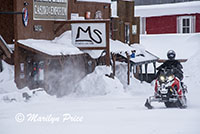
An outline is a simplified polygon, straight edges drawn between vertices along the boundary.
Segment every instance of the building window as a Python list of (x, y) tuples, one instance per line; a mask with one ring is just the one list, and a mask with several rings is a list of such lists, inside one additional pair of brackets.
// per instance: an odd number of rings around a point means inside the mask
[(195, 16), (182, 16), (178, 17), (177, 23), (178, 22), (177, 26), (178, 30), (178, 33), (194, 33), (195, 31)]
[(190, 25), (191, 25), (190, 22), (190, 18), (183, 18), (182, 21), (182, 33), (190, 33), (190, 28), (191, 30)]
[(129, 23), (125, 23), (125, 43), (129, 44), (130, 42), (130, 27)]
[(102, 13), (99, 9), (98, 11), (96, 11), (95, 15), (95, 19), (102, 19)]

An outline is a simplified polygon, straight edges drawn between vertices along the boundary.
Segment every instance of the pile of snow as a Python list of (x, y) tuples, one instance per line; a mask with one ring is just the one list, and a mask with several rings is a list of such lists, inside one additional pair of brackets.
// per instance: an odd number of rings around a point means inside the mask
[(23, 99), (22, 94), (24, 92), (30, 93), (30, 90), (27, 88), (23, 88), (25, 89), (19, 90), (16, 86), (16, 85), (14, 81), (14, 66), (9, 65), (3, 61), (2, 60), (3, 70), (0, 74), (0, 101), (4, 101), (8, 102), (13, 101), (24, 101), (24, 97)]
[(71, 37), (71, 31), (66, 31), (59, 37), (58, 37), (51, 41), (49, 40), (39, 40), (33, 39), (19, 40), (18, 42), (26, 46), (34, 49), (40, 51), (49, 55), (55, 56), (60, 55), (67, 55), (82, 54), (83, 52), (81, 51), (76, 47), (72, 44)]
[(167, 52), (171, 49), (175, 51), (176, 53), (176, 58), (179, 59), (187, 59), (191, 57), (197, 52), (198, 52), (198, 48), (200, 43), (200, 34), (198, 33), (194, 33), (192, 34), (165, 34), (143, 35), (140, 36), (141, 44), (149, 51), (157, 56), (161, 59), (167, 59)]
[(186, 71), (186, 76), (188, 76), (193, 78), (195, 79), (191, 82), (194, 82), (200, 86), (200, 77), (199, 79), (200, 75), (200, 55), (199, 50), (200, 52), (200, 45), (198, 50), (197, 50), (198, 52), (189, 59), (188, 60), (185, 64), (184, 67), (185, 73)]
[(88, 75), (83, 79), (79, 82), (76, 88), (75, 93), (78, 96), (91, 96), (102, 95), (123, 93), (124, 91), (123, 86), (120, 81), (116, 78), (113, 79), (107, 76), (112, 72), (110, 67), (102, 66), (97, 66), (94, 72)]
[(1, 101), (6, 102), (19, 102), (28, 101), (26, 100), (31, 98), (30, 97), (40, 96), (45, 97), (49, 96), (41, 89), (30, 90), (28, 87), (26, 87), (22, 89), (18, 89), (14, 81), (14, 66), (9, 65), (3, 61), (2, 60), (3, 70), (0, 74), (0, 103)]
[(167, 4), (150, 5), (138, 6), (136, 6), (135, 9), (135, 16), (145, 17), (160, 16), (171, 15), (188, 14), (193, 14), (200, 13), (200, 1), (194, 1), (192, 2), (175, 3)]
[[(196, 104), (194, 103), (199, 102), (200, 88), (199, 90), (200, 84), (200, 55), (199, 50), (200, 52), (200, 45), (199, 48), (196, 48), (197, 50), (196, 54), (194, 55), (190, 58), (188, 60), (184, 65), (183, 68), (184, 66), (184, 77), (185, 75), (184, 81), (188, 88), (188, 96), (190, 104), (190, 105), (194, 105)], [(198, 107), (200, 107), (200, 103), (197, 103), (196, 105), (198, 104)]]
[[(143, 84), (139, 81), (134, 78), (131, 78), (131, 83), (128, 87), (127, 82), (127, 65), (122, 63), (120, 63), (120, 64), (116, 66), (116, 71), (117, 73), (115, 78), (114, 76), (114, 79), (109, 76), (112, 72), (112, 71), (111, 67), (103, 66), (97, 66), (93, 72), (85, 77), (79, 82), (75, 86), (74, 90), (69, 93), (68, 96), (72, 96), (76, 98), (79, 97), (90, 97), (95, 96), (116, 95), (122, 95), (127, 91), (128, 94), (141, 94), (146, 93), (146, 88), (145, 90), (141, 90), (144, 83)], [(0, 101), (10, 102), (15, 101), (13, 102), (18, 102), (27, 101), (27, 99), (23, 97), (23, 93), (26, 93), (31, 100), (44, 100), (53, 99), (56, 97), (54, 96), (52, 97), (46, 93), (43, 89), (39, 89), (31, 90), (30, 89), (26, 87), (22, 89), (18, 89), (15, 84), (14, 79), (14, 70), (13, 66), (8, 65), (5, 63), (3, 63), (5, 70), (1, 73), (0, 74), (1, 78), (0, 87)]]
[(16, 91), (17, 88), (14, 82), (14, 66), (13, 66), (6, 64), (3, 60), (2, 62), (3, 70), (0, 74), (0, 94), (14, 92), (12, 91)]
[(120, 81), (122, 83), (126, 93), (130, 94), (134, 96), (141, 95), (151, 94), (153, 92), (153, 88), (151, 84), (144, 82), (142, 82), (136, 79), (133, 75), (133, 73), (130, 73), (131, 77), (130, 75), (130, 83), (129, 85), (127, 84), (128, 80), (127, 82), (128, 76), (127, 78), (127, 73), (128, 67), (127, 69), (127, 64), (118, 62), (116, 62), (116, 76)]

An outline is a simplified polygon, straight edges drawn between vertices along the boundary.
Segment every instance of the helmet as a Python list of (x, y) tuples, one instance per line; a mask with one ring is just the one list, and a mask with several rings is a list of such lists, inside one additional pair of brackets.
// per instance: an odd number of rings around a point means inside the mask
[(174, 60), (176, 55), (175, 51), (171, 50), (169, 50), (167, 54), (168, 59), (170, 60)]

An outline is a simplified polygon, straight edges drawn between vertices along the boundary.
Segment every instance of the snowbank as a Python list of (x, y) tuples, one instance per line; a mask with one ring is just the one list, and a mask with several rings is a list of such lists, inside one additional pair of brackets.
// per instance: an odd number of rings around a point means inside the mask
[(23, 92), (27, 92), (29, 95), (31, 91), (27, 88), (25, 88), (21, 90), (19, 90), (16, 86), (15, 82), (14, 81), (14, 66), (9, 65), (3, 61), (2, 60), (3, 68), (3, 72), (0, 73), (0, 101), (7, 101), (5, 102), (14, 101), (24, 101), (24, 97), (23, 99), (22, 94)]
[(111, 71), (111, 69), (110, 67), (102, 66), (97, 66), (94, 72), (88, 75), (83, 79), (79, 82), (76, 88), (75, 93), (78, 96), (92, 96), (101, 95), (114, 94), (118, 94), (123, 93), (124, 89), (123, 90), (123, 86), (120, 81), (116, 78), (112, 79), (105, 75), (110, 75)]
[(196, 53), (188, 59), (188, 61), (184, 64), (183, 68), (184, 74), (184, 80), (183, 80), (186, 85), (187, 85), (188, 89), (188, 104), (190, 108), (200, 108), (200, 98), (199, 100), (200, 91), (199, 86), (200, 88), (200, 55), (199, 50), (200, 52), (200, 45), (199, 48), (196, 48)]
[(120, 81), (122, 83), (126, 93), (130, 94), (134, 96), (140, 95), (144, 95), (153, 93), (153, 86), (152, 88), (151, 84), (144, 82), (140, 83), (142, 82), (138, 80), (132, 75), (134, 74), (130, 73), (131, 74), (130, 81), (130, 85), (127, 85), (127, 64), (122, 63), (118, 62), (116, 64), (116, 76)]
[[(2, 60), (3, 70), (0, 74), (0, 102), (20, 102), (27, 101), (27, 99), (31, 99), (29, 97), (36, 97), (42, 96), (43, 99), (48, 96), (43, 89), (39, 89), (31, 90), (27, 87), (26, 87), (22, 89), (18, 89), (14, 81), (14, 66), (9, 65), (3, 61)], [(27, 97), (29, 98), (26, 98)]]
[[(127, 65), (122, 63), (119, 63), (116, 67), (116, 75), (115, 79), (108, 77), (112, 72), (111, 68), (106, 66), (98, 66), (96, 67), (94, 72), (90, 74), (85, 77), (76, 85), (74, 90), (73, 90), (66, 96), (76, 97), (74, 98), (81, 97), (91, 97), (95, 96), (120, 95), (124, 95), (125, 93), (133, 95), (139, 95), (149, 93), (149, 88), (143, 88), (144, 85), (151, 87), (150, 84), (142, 83), (138, 80), (132, 77), (131, 80), (131, 84), (127, 86)], [(4, 63), (5, 68), (3, 72), (1, 74), (0, 72), (0, 76), (4, 76), (6, 77), (2, 77), (0, 85), (1, 88), (0, 93), (0, 101), (10, 102), (14, 101), (15, 102), (19, 102), (26, 101), (22, 94), (27, 92), (30, 97), (31, 97), (31, 101), (47, 100), (51, 100), (52, 98), (54, 101), (55, 96), (51, 96), (46, 93), (41, 89), (29, 90), (27, 87), (23, 89), (19, 90), (16, 86), (14, 82), (14, 68)], [(9, 71), (10, 69), (10, 73), (8, 73)], [(7, 86), (9, 83), (9, 87)], [(35, 93), (33, 92), (36, 91)]]
[(142, 45), (149, 51), (157, 56), (162, 59), (167, 59), (167, 54), (168, 50), (172, 49), (173, 50), (176, 52), (176, 58), (179, 59), (187, 59), (193, 56), (198, 50), (200, 42), (200, 33), (196, 33), (192, 34), (169, 34), (143, 35), (140, 36), (141, 42)]
[(17, 88), (14, 82), (14, 66), (13, 66), (6, 64), (3, 60), (2, 62), (3, 68), (3, 72), (0, 73), (0, 94), (7, 93), (11, 92), (16, 91)]
[[(134, 78), (131, 78), (131, 83), (128, 87), (127, 82), (127, 65), (125, 64), (120, 64), (116, 66), (116, 68), (117, 73), (114, 79), (109, 77), (109, 76), (112, 72), (111, 68), (106, 66), (96, 66), (95, 71), (85, 77), (78, 83), (77, 83), (75, 87), (67, 96), (71, 96), (76, 98), (79, 97), (90, 97), (95, 96), (116, 95), (122, 95), (126, 93), (134, 95), (139, 94), (146, 94), (146, 88), (144, 91), (142, 88), (143, 84)], [(28, 93), (26, 94), (30, 97), (32, 101), (41, 100), (50, 100), (55, 98), (55, 96), (52, 97), (49, 95), (42, 89), (28, 90), (30, 89), (26, 87), (20, 90), (16, 87), (14, 80), (14, 70), (13, 66), (8, 65), (5, 63), (3, 63), (5, 69), (4, 70), (0, 75), (1, 80), (0, 81), (0, 101), (11, 102), (13, 101), (16, 102), (28, 101), (23, 97), (23, 93)]]

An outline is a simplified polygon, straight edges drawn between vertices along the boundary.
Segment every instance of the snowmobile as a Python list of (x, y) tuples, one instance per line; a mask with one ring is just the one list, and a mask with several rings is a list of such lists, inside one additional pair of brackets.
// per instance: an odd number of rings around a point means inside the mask
[(187, 89), (186, 85), (183, 84), (175, 74), (177, 68), (162, 68), (159, 73), (156, 79), (155, 84), (155, 91), (154, 96), (150, 96), (146, 101), (145, 105), (148, 109), (152, 109), (153, 107), (151, 104), (151, 102), (164, 102), (164, 103), (167, 108), (169, 107), (173, 107), (186, 108), (187, 106), (187, 99), (185, 95), (186, 92), (187, 94)]

